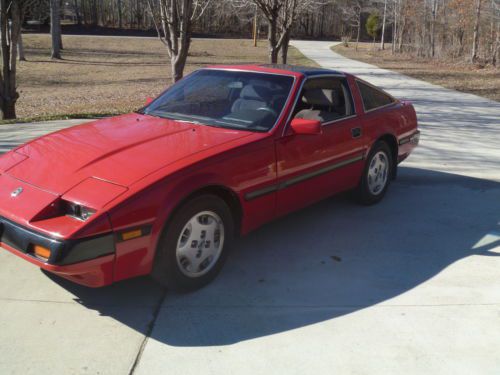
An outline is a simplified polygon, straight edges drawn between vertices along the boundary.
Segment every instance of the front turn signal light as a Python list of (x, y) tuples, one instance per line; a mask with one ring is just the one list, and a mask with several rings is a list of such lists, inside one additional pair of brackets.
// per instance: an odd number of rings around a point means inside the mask
[(34, 245), (33, 247), (33, 251), (35, 255), (46, 260), (48, 260), (50, 257), (51, 252), (49, 248), (44, 247), (40, 245)]
[(130, 240), (136, 238), (141, 237), (143, 234), (141, 229), (137, 229), (133, 230), (121, 233), (121, 240), (124, 241)]
[(119, 242), (126, 241), (145, 236), (149, 235), (151, 232), (152, 227), (150, 225), (146, 225), (139, 228), (130, 229), (117, 234), (117, 239)]

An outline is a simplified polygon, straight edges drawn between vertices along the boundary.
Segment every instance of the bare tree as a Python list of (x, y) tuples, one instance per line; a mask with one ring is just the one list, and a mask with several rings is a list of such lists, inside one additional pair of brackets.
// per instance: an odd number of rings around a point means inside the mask
[[(267, 33), (269, 49), (269, 61), (286, 63), (288, 58), (288, 45), (291, 37), (324, 38), (352, 37), (357, 43), (367, 37), (364, 27), (365, 20), (370, 13), (379, 12), (381, 21), (385, 13), (385, 20), (382, 25), (381, 49), (392, 39), (392, 53), (405, 52), (423, 57), (446, 58), (462, 58), (470, 61), (472, 55), (496, 66), (499, 56), (500, 0), (212, 0), (174, 0), (64, 0), (64, 6), (73, 8), (78, 21), (85, 25), (111, 27), (151, 29), (155, 26), (170, 55), (174, 79), (181, 77), (187, 55), (185, 51), (189, 46), (191, 33), (228, 35), (250, 37), (255, 19), (256, 6), (263, 25), (258, 24), (256, 36), (265, 29)], [(31, 0), (35, 3), (28, 13), (34, 19), (43, 20), (49, 12), (49, 4), (57, 5), (57, 0)], [(186, 19), (183, 15), (186, 3), (191, 13)], [(59, 52), (54, 47), (54, 55), (61, 54), (63, 44), (59, 43)], [(54, 27), (54, 33), (61, 35)]]
[(286, 65), (288, 52), (289, 42), (291, 38), (292, 29), (299, 15), (306, 13), (304, 12), (316, 11), (321, 7), (330, 3), (326, 0), (284, 0), (284, 4), (281, 10), (278, 20), (278, 25), (280, 37), (278, 40), (278, 48), (281, 52), (281, 63)]
[(431, 57), (435, 57), (435, 50), (436, 28), (437, 10), (438, 4), (438, 0), (432, 0), (431, 9), (431, 13), (430, 34), (430, 53)]
[(122, 0), (117, 0), (118, 2), (117, 6), (118, 8), (118, 27), (121, 29), (123, 27), (122, 14)]
[[(421, 56), (445, 59), (449, 57), (471, 60), (474, 39), (477, 39), (475, 56), (491, 63), (498, 60), (497, 36), (499, 32), (498, 19), (498, 8), (500, 0), (482, 0), (480, 16), (476, 21), (477, 0), (213, 0), (196, 22), (192, 20), (192, 33), (228, 35), (250, 37), (257, 3), (261, 4), (258, 12), (268, 36), (270, 61), (287, 61), (289, 37), (327, 38), (350, 37), (359, 41), (367, 37), (364, 27), (364, 21), (368, 14), (379, 10), (381, 21), (385, 12), (385, 28), (382, 21), (382, 30), (384, 36), (381, 40), (381, 48), (386, 47), (385, 43), (392, 39), (392, 53), (405, 52)], [(148, 10), (148, 2), (153, 2), (157, 11), (158, 26), (162, 29), (159, 0), (64, 0), (65, 6), (72, 4), (79, 20), (85, 25), (113, 27), (150, 29), (155, 26)], [(36, 0), (45, 5), (30, 10), (30, 15), (35, 19), (43, 19), (48, 11), (49, 0)], [(477, 20), (477, 38), (474, 37), (474, 31)], [(268, 9), (266, 16), (261, 8)], [(261, 31), (260, 24), (257, 31)]]
[(352, 27), (356, 29), (356, 42), (355, 49), (357, 52), (361, 34), (362, 18), (363, 11), (364, 12), (368, 5), (368, 0), (345, 0), (342, 9), (342, 15), (344, 20)]
[(492, 49), (491, 59), (493, 66), (497, 66), (499, 58), (500, 52), (500, 22), (497, 21), (496, 35), (496, 39), (494, 43), (494, 47)]
[(383, 19), (382, 24), (381, 43), (380, 47), (383, 51), (385, 48), (385, 33), (387, 14), (387, 0), (384, 0), (384, 4)]
[(183, 73), (191, 42), (192, 26), (192, 22), (201, 16), (205, 10), (210, 0), (148, 0), (149, 9), (160, 41), (166, 46), (171, 61), (172, 77), (174, 83), (183, 77)]
[[(279, 50), (284, 39), (285, 35), (279, 36), (279, 22), (280, 13), (282, 9), (288, 2), (288, 0), (254, 0), (255, 5), (259, 8), (264, 16), (267, 20), (268, 24), (268, 32), (269, 54), (269, 59), (270, 63), (277, 63)], [(298, 0), (290, 0), (295, 2)]]
[(498, 57), (500, 53), (500, 0), (491, 0), (491, 23), (492, 27), (491, 38), (491, 61), (492, 65), (497, 66), (498, 61)]
[(256, 5), (267, 20), (268, 30), (269, 59), (270, 63), (278, 63), (278, 56), (281, 50), (281, 60), (284, 65), (287, 61), (288, 47), (293, 27), (298, 15), (328, 3), (328, 0), (230, 0), (236, 8), (240, 8), (249, 7), (252, 3)]
[(479, 29), (481, 10), (482, 0), (476, 0), (475, 15), (474, 29), (473, 34), (472, 55), (472, 62), (476, 62), (478, 57), (479, 33)]
[(52, 45), (51, 57), (54, 59), (61, 59), (61, 36), (60, 13), (60, 4), (59, 0), (50, 0), (50, 21), (51, 19), (50, 29)]
[(19, 96), (16, 85), (17, 49), (21, 28), (25, 13), (32, 3), (31, 0), (0, 0), (0, 15), (1, 53), (2, 57), (1, 61), (0, 84), (0, 107), (3, 119), (12, 119), (16, 118), (15, 105)]
[(76, 19), (78, 25), (81, 25), (82, 21), (81, 19), (80, 8), (78, 4), (78, 0), (74, 0), (74, 7)]
[(394, 54), (396, 51), (396, 41), (398, 29), (400, 25), (399, 24), (400, 9), (399, 5), (400, 1), (398, 0), (393, 0), (393, 22), (392, 35), (391, 52)]

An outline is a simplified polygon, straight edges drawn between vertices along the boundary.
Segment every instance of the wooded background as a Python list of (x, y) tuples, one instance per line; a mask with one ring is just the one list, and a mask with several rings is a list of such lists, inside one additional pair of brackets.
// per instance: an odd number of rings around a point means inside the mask
[[(291, 30), (291, 36), (298, 38), (325, 39), (342, 38), (356, 40), (359, 31), (361, 40), (372, 40), (366, 29), (366, 22), (370, 14), (377, 14), (379, 22), (376, 39), (380, 40), (383, 31), (385, 41), (392, 43), (394, 52), (412, 52), (419, 56), (463, 58), (469, 60), (478, 59), (486, 63), (496, 64), (498, 60), (500, 32), (500, 0), (342, 0), (298, 0), (297, 11)], [(80, 25), (143, 30), (155, 30), (153, 19), (149, 10), (151, 0), (62, 0), (60, 9), (63, 20), (70, 20)], [(195, 35), (245, 37), (252, 37), (254, 18), (257, 12), (258, 27), (260, 36), (267, 37), (268, 23), (260, 7), (255, 3), (280, 3), (284, 0), (245, 1), (231, 0), (209, 0), (202, 14), (194, 20), (192, 31)], [(49, 21), (49, 0), (40, 2), (26, 15), (26, 20)]]
[[(359, 30), (361, 40), (372, 40), (365, 27), (369, 14), (377, 14), (379, 20), (377, 40), (381, 38), (384, 14), (385, 18), (384, 38), (386, 42), (395, 41), (394, 52), (412, 52), (420, 56), (451, 57), (455, 58), (462, 57), (471, 59), (476, 38), (476, 58), (486, 62), (496, 63), (498, 58), (500, 27), (500, 0), (494, 0), (342, 0), (318, 1), (300, 0), (296, 2), (308, 5), (300, 7), (293, 23), (291, 35), (298, 38), (327, 39), (344, 37), (355, 41)], [(149, 6), (150, 0), (62, 0), (60, 6), (62, 19), (84, 26), (92, 27), (121, 28), (139, 30), (154, 30), (154, 25)], [(253, 1), (213, 0), (208, 2), (203, 14), (194, 21), (192, 32), (196, 35), (214, 36), (251, 37), (256, 9), (260, 36), (267, 37), (268, 23)], [(50, 19), (50, 7), (49, 0), (39, 2), (27, 13), (25, 21), (34, 20), (48, 23)]]
[(254, 37), (255, 42), (261, 37), (267, 37), (270, 63), (287, 62), (288, 46), (291, 38), (340, 39), (347, 45), (352, 41), (357, 51), (359, 40), (373, 40), (373, 48), (383, 50), (389, 47), (393, 54), (406, 54), (438, 60), (457, 60), (481, 66), (497, 66), (500, 52), (500, 0), (0, 0), (0, 23), (2, 63), (0, 78), (0, 108), (4, 118), (15, 118), (15, 103), (18, 97), (16, 81), (16, 61), (24, 59), (22, 32), (43, 30), (44, 26), (50, 27), (52, 45), (51, 58), (61, 59), (63, 46), (60, 32), (71, 24), (75, 30), (81, 33), (93, 33), (105, 30), (122, 34), (124, 30), (133, 31), (149, 31), (156, 34), (168, 52), (174, 82), (182, 78), (189, 51), (192, 36), (231, 37)]

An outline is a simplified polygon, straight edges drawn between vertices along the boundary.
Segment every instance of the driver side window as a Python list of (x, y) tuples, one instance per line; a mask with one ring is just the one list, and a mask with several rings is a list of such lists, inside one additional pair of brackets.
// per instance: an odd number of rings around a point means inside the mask
[(346, 79), (341, 77), (323, 77), (321, 78), (315, 78), (307, 80), (303, 87), (294, 111), (294, 118), (298, 118), (315, 120), (319, 120), (323, 125), (350, 116), (354, 114), (354, 107), (352, 97)]

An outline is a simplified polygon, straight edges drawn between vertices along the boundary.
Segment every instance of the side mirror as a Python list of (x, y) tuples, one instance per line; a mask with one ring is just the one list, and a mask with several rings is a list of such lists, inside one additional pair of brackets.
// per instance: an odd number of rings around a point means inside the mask
[(290, 124), (292, 129), (294, 133), (299, 134), (309, 134), (307, 135), (321, 134), (322, 130), (320, 121), (307, 119), (293, 118)]
[(145, 103), (145, 105), (147, 105), (151, 103), (154, 99), (151, 97), (147, 97)]

